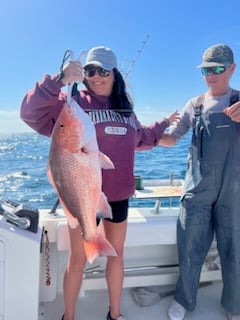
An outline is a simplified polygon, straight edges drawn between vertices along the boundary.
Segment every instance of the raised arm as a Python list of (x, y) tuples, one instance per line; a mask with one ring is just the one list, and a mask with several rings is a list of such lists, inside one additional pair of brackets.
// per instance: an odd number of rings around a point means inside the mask
[(42, 81), (38, 81), (33, 89), (29, 90), (25, 96), (22, 102), (20, 112), (20, 116), (24, 122), (25, 122), (33, 129), (39, 133), (48, 136), (50, 136), (54, 125), (59, 114), (66, 99), (66, 94), (60, 91), (62, 87), (63, 87), (72, 81), (82, 81), (82, 68), (81, 64), (77, 61), (71, 61), (64, 66), (62, 79), (59, 79), (59, 73), (52, 76), (46, 75)]
[(163, 133), (162, 137), (159, 139), (158, 144), (159, 146), (170, 147), (176, 144), (176, 141), (172, 135), (173, 134), (167, 133)]

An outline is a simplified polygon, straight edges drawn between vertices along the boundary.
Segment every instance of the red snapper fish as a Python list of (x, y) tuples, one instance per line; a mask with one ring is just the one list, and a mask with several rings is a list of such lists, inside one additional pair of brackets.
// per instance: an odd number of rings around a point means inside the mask
[(84, 249), (88, 261), (92, 263), (97, 256), (115, 256), (116, 252), (112, 246), (103, 235), (97, 230), (96, 221), (97, 216), (112, 218), (112, 212), (105, 195), (102, 191), (102, 175), (101, 168), (106, 169), (114, 169), (114, 165), (108, 157), (99, 151), (96, 135), (96, 131), (93, 123), (90, 118), (73, 99), (70, 104), (65, 103), (60, 113), (53, 129), (47, 171), (49, 180), (57, 193), (70, 227), (75, 228), (80, 225), (84, 242)]

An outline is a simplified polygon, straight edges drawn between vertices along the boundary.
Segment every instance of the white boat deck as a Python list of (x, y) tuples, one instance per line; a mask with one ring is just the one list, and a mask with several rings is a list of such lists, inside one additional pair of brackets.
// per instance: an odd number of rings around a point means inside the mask
[[(219, 320), (226, 319), (224, 312), (220, 304), (222, 285), (221, 281), (216, 281), (209, 285), (200, 288), (198, 292), (198, 302), (195, 311), (187, 314), (186, 319), (204, 320), (208, 319), (211, 320)], [(160, 301), (149, 307), (142, 307), (135, 302), (131, 293), (131, 289), (129, 288), (123, 290), (122, 303), (122, 312), (127, 320), (168, 320), (167, 311), (169, 303), (171, 302), (172, 296), (161, 298)], [(85, 296), (79, 298), (77, 306), (76, 320), (105, 320), (108, 307), (108, 299), (106, 290), (88, 291)], [(63, 302), (62, 295), (58, 295), (55, 301), (44, 305), (45, 313), (46, 317), (42, 319), (53, 320), (60, 320), (63, 312)]]
[[(177, 208), (166, 208), (162, 210), (157, 215), (152, 208), (131, 208), (130, 210), (128, 231), (125, 248), (125, 278), (122, 299), (122, 312), (128, 320), (143, 320), (168, 319), (167, 314), (168, 306), (171, 300), (178, 274), (176, 247), (176, 241), (175, 226), (177, 218)], [(108, 306), (108, 299), (104, 274), (105, 258), (98, 258), (91, 266), (87, 264), (87, 268), (93, 268), (93, 273), (86, 273), (78, 300), (76, 320), (81, 320), (85, 319), (90, 320), (105, 319)], [(205, 264), (202, 271), (201, 282), (198, 298), (198, 304), (194, 313), (189, 313), (186, 319), (206, 319), (217, 320), (225, 319), (225, 315), (220, 305), (220, 299), (222, 286), (220, 270), (209, 270)], [(62, 315), (64, 306), (63, 297), (61, 290), (62, 279), (58, 279), (58, 285), (56, 297), (54, 301), (42, 303), (42, 317), (38, 319), (60, 320)], [(155, 286), (157, 283), (161, 298), (160, 301), (149, 307), (141, 307), (134, 299), (132, 293), (133, 288)], [(58, 250), (60, 250), (63, 261), (59, 264), (63, 267), (61, 270), (62, 276), (67, 257), (67, 242), (60, 244), (60, 239), (65, 238), (66, 226), (65, 220), (58, 224), (58, 231), (55, 235), (56, 238), (49, 239), (53, 242), (58, 241)], [(209, 256), (216, 254), (216, 249), (214, 244), (209, 252)], [(51, 221), (46, 222), (46, 217), (44, 220), (50, 231), (51, 229)], [(47, 294), (47, 287), (42, 290)], [(170, 295), (164, 296), (170, 291)]]

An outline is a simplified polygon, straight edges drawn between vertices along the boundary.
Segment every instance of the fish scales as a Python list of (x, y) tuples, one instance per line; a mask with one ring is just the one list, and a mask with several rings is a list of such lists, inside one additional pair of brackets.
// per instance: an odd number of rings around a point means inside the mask
[(57, 120), (53, 130), (49, 156), (48, 169), (48, 177), (58, 195), (69, 224), (71, 228), (75, 228), (80, 225), (84, 242), (85, 253), (89, 262), (91, 262), (99, 255), (116, 255), (115, 251), (111, 245), (103, 235), (97, 231), (96, 220), (96, 216), (99, 212), (103, 217), (111, 217), (111, 209), (102, 190), (102, 167), (106, 169), (113, 169), (114, 167), (110, 159), (99, 151), (97, 143), (95, 128), (90, 118), (80, 107), (74, 100), (70, 106), (65, 104)]

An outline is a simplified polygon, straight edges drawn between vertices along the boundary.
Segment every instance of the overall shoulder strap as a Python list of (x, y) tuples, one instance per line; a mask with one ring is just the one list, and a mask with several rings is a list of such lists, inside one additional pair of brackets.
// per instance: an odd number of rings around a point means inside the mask
[(201, 113), (202, 109), (205, 96), (205, 93), (204, 93), (200, 95), (199, 95), (197, 99), (195, 106), (194, 104), (195, 116), (199, 116)]
[(200, 107), (203, 103), (205, 95), (205, 93), (202, 93), (202, 94), (198, 96), (195, 106), (196, 107)]
[[(195, 109), (195, 114), (201, 112), (201, 110), (202, 108), (205, 95), (205, 93), (204, 93), (200, 95), (199, 95), (197, 99), (197, 101), (194, 107)], [(239, 92), (240, 94), (239, 90), (233, 89), (232, 90), (232, 91), (230, 99), (230, 104), (229, 104), (230, 106), (238, 101), (239, 101)]]
[(234, 89), (232, 89), (231, 97), (230, 98), (230, 102), (229, 104), (230, 106), (238, 101), (239, 101), (239, 91)]

